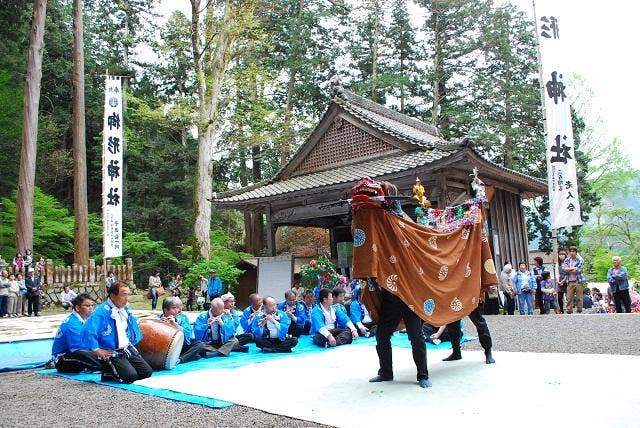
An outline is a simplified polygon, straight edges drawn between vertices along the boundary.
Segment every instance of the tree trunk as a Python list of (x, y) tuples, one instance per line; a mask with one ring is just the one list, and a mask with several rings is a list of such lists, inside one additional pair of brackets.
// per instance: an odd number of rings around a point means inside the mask
[(73, 183), (75, 226), (74, 241), (74, 263), (87, 266), (89, 262), (88, 206), (87, 201), (87, 174), (86, 157), (84, 80), (83, 5), (83, 0), (73, 0), (73, 29), (74, 33), (73, 46), (73, 146), (74, 176)]
[(210, 256), (210, 233), (212, 206), (211, 207), (213, 172), (213, 155), (215, 147), (214, 137), (218, 120), (218, 108), (220, 89), (230, 57), (229, 52), (234, 39), (237, 35), (237, 28), (234, 29), (232, 4), (232, 0), (226, 0), (224, 6), (224, 13), (219, 23), (214, 26), (212, 22), (214, 18), (213, 8), (215, 1), (208, 2), (205, 26), (207, 30), (204, 38), (210, 43), (206, 46), (205, 57), (206, 61), (200, 65), (202, 53), (200, 49), (199, 20), (199, 0), (192, 0), (192, 41), (196, 74), (198, 81), (199, 110), (198, 127), (198, 151), (197, 178), (194, 193), (194, 236), (199, 254), (207, 260)]
[(376, 94), (376, 81), (378, 73), (379, 41), (379, 37), (381, 21), (380, 14), (382, 10), (378, 1), (375, 1), (374, 5), (373, 16), (372, 41), (371, 52), (372, 67), (371, 80), (371, 99), (376, 102), (380, 102), (382, 101)]
[(32, 249), (33, 241), (33, 208), (37, 147), (38, 117), (42, 70), (42, 60), (47, 0), (36, 0), (34, 4), (34, 10), (32, 22), (32, 29), (30, 37), (24, 99), (24, 111), (21, 154), (17, 197), (16, 218), (16, 250), (23, 252), (27, 249)]
[[(252, 216), (250, 211), (244, 209), (243, 213), (244, 227), (245, 234), (244, 239), (244, 247), (246, 252), (256, 255), (253, 247), (252, 228)], [(241, 146), (239, 153), (239, 173), (240, 183), (242, 187), (248, 186), (248, 170), (246, 166), (246, 149)], [(243, 142), (240, 143), (242, 146)]]
[[(260, 211), (252, 211), (252, 246), (256, 255), (258, 255), (264, 247), (264, 232), (263, 213)], [(260, 158), (261, 154), (261, 149), (259, 145), (252, 145), (252, 164), (253, 182), (256, 183), (260, 182), (262, 178), (261, 171), (261, 162)]]
[(286, 164), (290, 151), (292, 137), (293, 133), (291, 127), (293, 103), (293, 97), (296, 72), (293, 66), (289, 68), (289, 79), (287, 87), (287, 93), (286, 106), (284, 114), (284, 121), (283, 125), (284, 129), (284, 134), (281, 145), (280, 152), (280, 167), (282, 167)]
[(433, 124), (438, 128), (440, 120), (439, 119), (441, 107), (440, 101), (441, 97), (440, 91), (441, 85), (441, 80), (443, 76), (441, 38), (438, 11), (438, 1), (436, 0), (431, 1), (432, 29), (434, 36), (434, 50), (433, 63), (434, 71), (432, 85), (433, 97), (432, 112), (431, 112)]

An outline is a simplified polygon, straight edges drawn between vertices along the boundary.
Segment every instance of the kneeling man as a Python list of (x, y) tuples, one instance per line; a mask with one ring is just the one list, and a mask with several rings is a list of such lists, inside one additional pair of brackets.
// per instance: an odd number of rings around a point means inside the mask
[(80, 294), (71, 300), (72, 312), (61, 324), (56, 334), (52, 348), (52, 359), (58, 372), (63, 373), (78, 373), (82, 371), (100, 371), (102, 367), (100, 360), (89, 350), (82, 349), (82, 328), (87, 318), (93, 313), (94, 307), (94, 303), (91, 299), (88, 294)]
[(311, 318), (311, 333), (313, 336), (313, 343), (322, 347), (332, 347), (351, 343), (353, 339), (358, 338), (358, 334), (354, 325), (348, 317), (342, 310), (335, 310), (333, 306), (333, 298), (331, 290), (324, 288), (319, 291), (320, 304), (313, 308)]
[(206, 355), (205, 346), (203, 342), (197, 341), (192, 339), (193, 329), (187, 315), (182, 312), (182, 303), (179, 297), (172, 297), (164, 298), (162, 306), (163, 313), (158, 316), (161, 320), (169, 323), (182, 330), (184, 337), (182, 349), (180, 354), (179, 363), (183, 363), (197, 360)]
[(256, 346), (264, 352), (291, 352), (292, 348), (297, 345), (298, 341), (297, 337), (287, 337), (291, 321), (289, 317), (282, 311), (277, 309), (277, 303), (273, 297), (266, 297), (263, 302), (264, 310), (264, 314), (259, 317), (255, 317), (252, 323), (252, 330)]
[(233, 351), (248, 352), (248, 346), (241, 346), (235, 336), (236, 330), (236, 325), (233, 318), (224, 312), (224, 303), (220, 297), (213, 299), (209, 310), (204, 312), (199, 315), (194, 324), (195, 339), (206, 343), (208, 350), (212, 350), (220, 355), (227, 356)]
[(93, 351), (94, 355), (103, 360), (103, 371), (102, 380), (115, 380), (124, 383), (131, 383), (137, 380), (150, 377), (153, 370), (141, 356), (135, 346), (142, 338), (142, 334), (139, 328), (137, 320), (128, 306), (128, 298), (130, 290), (127, 284), (122, 282), (113, 283), (109, 288), (107, 301), (101, 304), (97, 308), (84, 324), (82, 336), (82, 347)]

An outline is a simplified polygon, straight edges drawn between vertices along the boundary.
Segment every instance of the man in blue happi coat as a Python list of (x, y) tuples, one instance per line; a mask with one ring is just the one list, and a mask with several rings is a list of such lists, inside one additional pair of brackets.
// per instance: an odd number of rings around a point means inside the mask
[(264, 352), (291, 352), (292, 348), (297, 345), (298, 339), (289, 335), (288, 333), (291, 322), (291, 320), (287, 314), (281, 310), (277, 309), (276, 300), (272, 297), (266, 297), (263, 302), (264, 310), (263, 314), (254, 318), (252, 324), (252, 330), (255, 340), (256, 346)]
[(186, 314), (182, 313), (182, 302), (179, 297), (175, 297), (171, 296), (164, 299), (162, 306), (163, 313), (157, 316), (158, 318), (182, 330), (184, 338), (179, 360), (179, 363), (183, 363), (197, 360), (206, 355), (205, 344), (192, 338), (193, 334), (193, 328)]
[(84, 370), (88, 372), (96, 371), (100, 371), (102, 367), (101, 361), (90, 350), (82, 349), (82, 329), (87, 318), (93, 313), (94, 307), (94, 303), (90, 296), (84, 293), (77, 296), (71, 301), (72, 307), (72, 312), (61, 324), (55, 336), (52, 348), (52, 360), (58, 372), (63, 373), (78, 373)]
[(128, 384), (137, 380), (150, 377), (153, 370), (141, 356), (135, 346), (142, 338), (142, 334), (139, 328), (137, 320), (128, 305), (128, 298), (130, 290), (127, 284), (122, 282), (117, 282), (109, 287), (108, 298), (105, 303), (100, 304), (86, 321), (82, 331), (82, 347), (91, 350), (95, 356), (102, 360), (103, 370), (102, 381), (113, 380)]
[(333, 296), (330, 289), (322, 288), (319, 293), (320, 303), (313, 308), (311, 318), (311, 334), (313, 337), (313, 343), (322, 347), (332, 347), (351, 343), (358, 335), (356, 328), (346, 314), (341, 310), (334, 309), (333, 304)]
[(224, 302), (219, 298), (215, 298), (211, 303), (210, 309), (200, 314), (194, 324), (194, 338), (207, 344), (207, 349), (223, 356), (228, 356), (231, 351), (248, 352), (248, 346), (241, 346), (235, 336), (237, 327), (232, 317), (224, 312)]
[(305, 308), (303, 304), (297, 300), (297, 294), (292, 290), (285, 291), (285, 301), (280, 303), (276, 308), (284, 313), (289, 319), (289, 325), (288, 334), (295, 337), (298, 337), (304, 334), (304, 328), (306, 320), (305, 313)]

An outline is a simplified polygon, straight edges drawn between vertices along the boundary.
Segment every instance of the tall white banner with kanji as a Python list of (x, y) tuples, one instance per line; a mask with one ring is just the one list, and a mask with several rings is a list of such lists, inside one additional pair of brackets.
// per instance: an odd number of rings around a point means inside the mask
[(123, 179), (122, 175), (123, 157), (122, 149), (123, 137), (122, 104), (122, 92), (121, 77), (107, 76), (105, 83), (105, 99), (103, 139), (102, 174), (103, 246), (104, 250), (104, 258), (118, 257), (122, 256), (122, 209)]
[(552, 229), (582, 224), (577, 183), (573, 133), (568, 95), (571, 88), (567, 87), (568, 69), (562, 46), (562, 18), (558, 13), (558, 2), (554, 0), (535, 0), (535, 13), (540, 56), (541, 79), (544, 109), (546, 122), (545, 132), (549, 195)]

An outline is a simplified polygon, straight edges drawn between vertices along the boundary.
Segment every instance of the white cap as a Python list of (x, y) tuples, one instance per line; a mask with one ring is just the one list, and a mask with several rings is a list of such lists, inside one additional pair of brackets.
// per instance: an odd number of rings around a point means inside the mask
[(228, 300), (234, 299), (234, 297), (232, 293), (228, 292), (229, 293), (224, 294), (221, 296), (220, 297), (223, 302), (226, 302)]

